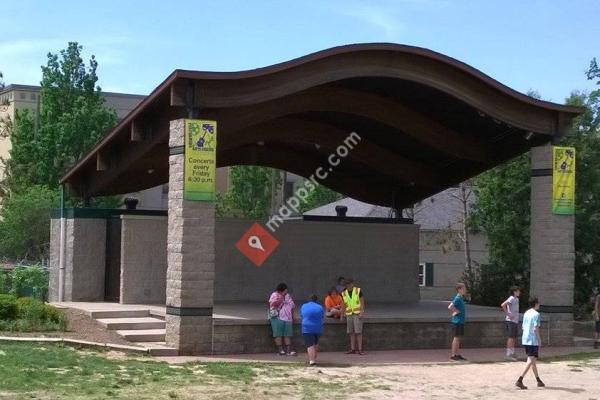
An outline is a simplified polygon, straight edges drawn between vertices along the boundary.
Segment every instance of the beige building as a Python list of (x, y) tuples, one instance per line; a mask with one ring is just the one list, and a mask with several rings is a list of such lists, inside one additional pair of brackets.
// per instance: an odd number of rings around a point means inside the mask
[[(0, 157), (6, 160), (9, 156), (9, 152), (11, 148), (10, 139), (7, 135), (7, 126), (15, 120), (15, 114), (17, 110), (29, 110), (35, 115), (39, 109), (40, 93), (40, 87), (30, 85), (10, 84), (0, 91)], [(118, 119), (121, 120), (143, 100), (147, 96), (141, 95), (107, 92), (101, 92), (104, 98), (108, 107), (116, 111)], [(3, 165), (0, 163), (0, 178), (3, 173)]]

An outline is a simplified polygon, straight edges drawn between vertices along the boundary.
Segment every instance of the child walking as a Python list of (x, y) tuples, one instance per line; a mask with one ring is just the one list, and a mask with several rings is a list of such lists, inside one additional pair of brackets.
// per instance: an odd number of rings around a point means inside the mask
[(523, 378), (531, 368), (536, 378), (538, 387), (546, 387), (539, 377), (536, 361), (539, 355), (539, 349), (541, 345), (540, 328), (540, 322), (539, 303), (538, 299), (534, 297), (529, 300), (529, 308), (523, 317), (523, 326), (522, 343), (525, 348), (527, 356), (527, 363), (522, 373), (518, 379), (515, 385), (521, 389), (528, 389), (523, 383)]
[(507, 341), (506, 344), (506, 360), (511, 361), (518, 361), (515, 355), (515, 345), (518, 333), (519, 315), (519, 304), (520, 288), (515, 286), (510, 288), (510, 295), (507, 300), (502, 303), (501, 306), (505, 314), (505, 321)]

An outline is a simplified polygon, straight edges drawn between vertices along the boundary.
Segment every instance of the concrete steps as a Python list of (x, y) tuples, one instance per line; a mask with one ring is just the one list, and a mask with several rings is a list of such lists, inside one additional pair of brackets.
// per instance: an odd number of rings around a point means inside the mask
[(131, 318), (107, 318), (97, 319), (97, 321), (109, 330), (136, 330), (159, 329), (164, 329), (166, 324), (164, 320), (157, 319), (152, 317), (137, 317)]
[(92, 318), (97, 320), (100, 319), (129, 318), (141, 318), (150, 316), (150, 311), (147, 309), (128, 309), (126, 310), (95, 310), (88, 313)]
[(136, 330), (118, 330), (115, 332), (125, 339), (131, 342), (164, 342), (166, 330), (164, 329), (140, 329)]
[(165, 316), (157, 311), (141, 307), (137, 308), (119, 309), (116, 306), (115, 309), (95, 310), (89, 312), (88, 314), (106, 329), (114, 331), (126, 340), (130, 342), (134, 345), (148, 350), (149, 354), (155, 356), (178, 356), (177, 350), (166, 345), (165, 340), (166, 329)]

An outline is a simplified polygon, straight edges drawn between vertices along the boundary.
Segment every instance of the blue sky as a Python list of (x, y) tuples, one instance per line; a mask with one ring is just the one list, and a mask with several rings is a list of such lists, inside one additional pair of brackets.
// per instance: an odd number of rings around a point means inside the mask
[(58, 52), (69, 41), (77, 41), (84, 46), (86, 55), (95, 54), (99, 62), (100, 84), (104, 90), (147, 94), (174, 69), (230, 71), (261, 67), (341, 44), (364, 42), (393, 42), (425, 47), (461, 60), (519, 91), (537, 90), (544, 99), (560, 102), (574, 89), (589, 90), (593, 84), (585, 79), (584, 72), (593, 56), (600, 58), (600, 0), (551, 1), (453, 1), (449, 0), (311, 1), (142, 1), (112, 0), (90, 1), (21, 1), (4, 1), (0, 8), (0, 69), (4, 74), (6, 83), (38, 84), (40, 80), (40, 65), (45, 64), (47, 51)]

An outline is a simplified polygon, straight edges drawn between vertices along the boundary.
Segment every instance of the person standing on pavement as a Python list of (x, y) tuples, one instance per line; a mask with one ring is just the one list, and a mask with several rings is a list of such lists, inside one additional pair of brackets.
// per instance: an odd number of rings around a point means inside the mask
[(346, 288), (341, 295), (343, 300), (341, 318), (346, 318), (347, 322), (347, 333), (350, 338), (350, 350), (345, 354), (356, 354), (363, 355), (362, 342), (363, 318), (365, 306), (365, 302), (363, 293), (359, 287), (354, 286), (354, 282), (353, 279), (346, 279)]
[(307, 349), (309, 367), (316, 365), (318, 350), (318, 346), (319, 340), (323, 332), (324, 308), (318, 303), (318, 299), (316, 295), (312, 295), (309, 302), (303, 304), (300, 310), (300, 315), (302, 323), (302, 333), (305, 345)]
[(518, 361), (515, 355), (515, 346), (518, 334), (519, 314), (519, 304), (520, 288), (515, 286), (510, 288), (510, 296), (500, 305), (505, 314), (505, 321), (507, 341), (506, 344), (506, 352), (505, 359), (508, 361)]
[(466, 315), (466, 310), (464, 298), (467, 292), (466, 285), (460, 281), (456, 286), (457, 293), (448, 307), (448, 309), (451, 313), (452, 317), (451, 322), (452, 322), (453, 338), (451, 346), (451, 360), (456, 361), (467, 361), (459, 352), (460, 350), (461, 341), (464, 336)]
[(276, 289), (271, 295), (269, 299), (269, 318), (275, 343), (278, 348), (278, 352), (281, 356), (286, 355), (295, 356), (296, 352), (291, 349), (291, 339), (293, 335), (293, 312), (295, 304), (291, 296), (288, 292), (288, 287), (284, 282), (277, 285)]

